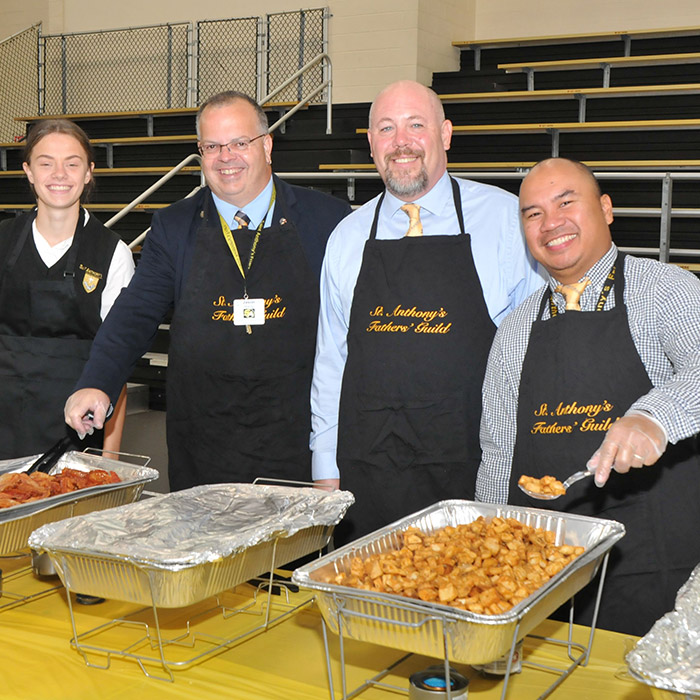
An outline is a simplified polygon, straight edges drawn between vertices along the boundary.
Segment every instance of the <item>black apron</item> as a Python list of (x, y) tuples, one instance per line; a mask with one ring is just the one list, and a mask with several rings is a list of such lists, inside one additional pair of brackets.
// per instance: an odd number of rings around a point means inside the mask
[[(251, 267), (246, 273), (248, 297), (266, 299), (266, 322), (250, 328), (233, 324), (233, 300), (243, 296), (243, 279), (224, 238), (219, 217), (211, 196), (205, 202), (188, 278), (171, 323), (169, 361), (167, 377), (167, 426), (170, 484), (172, 491), (207, 483), (248, 482), (261, 477), (310, 481), (310, 395), (319, 301), (318, 284), (310, 270), (294, 225), (287, 220), (286, 204), (278, 190), (273, 225), (262, 230)], [(246, 263), (256, 230), (240, 229), (232, 231), (242, 260)]]
[(3, 230), (2, 267), (0, 271), (0, 459), (20, 457), (44, 452), (60, 439), (69, 434), (74, 437), (75, 449), (102, 445), (103, 431), (97, 431), (83, 441), (64, 423), (63, 407), (81, 373), (100, 321), (99, 310), (107, 272), (116, 244), (116, 238), (100, 235), (101, 224), (92, 218), (85, 227), (81, 211), (71, 247), (57, 263), (48, 269), (42, 261), (30, 236), (35, 213), (22, 217)]
[(376, 240), (380, 200), (363, 256), (361, 269), (355, 286), (347, 340), (348, 350), (340, 400), (337, 461), (341, 476), (341, 488), (353, 491), (356, 501), (336, 530), (336, 542), (347, 542), (445, 498), (473, 498), (476, 474), (480, 460), (479, 433), (482, 384), (487, 358), (495, 330), (486, 305), (472, 256), (470, 237), (465, 231), (459, 187), (452, 179), (453, 198), (461, 233), (457, 235), (435, 235), (387, 240)]
[[(632, 470), (627, 474), (611, 473), (608, 483), (600, 490), (591, 479), (573, 486), (570, 493), (552, 502), (532, 500), (517, 487), (518, 478), (524, 474), (539, 478), (549, 474), (562, 480), (584, 465), (604, 440), (605, 432), (639, 398), (653, 387), (631, 337), (624, 298), (624, 256), (619, 255), (614, 269), (615, 307), (609, 311), (571, 312), (540, 320), (551, 293), (545, 289), (537, 318), (532, 327), (520, 381), (516, 438), (509, 488), (510, 504), (545, 508), (616, 520), (625, 524), (626, 534), (612, 549), (598, 621), (598, 627), (642, 636), (658, 618), (673, 608), (677, 591), (700, 560), (698, 504), (700, 499), (699, 463), (693, 438), (671, 446), (655, 465)], [(589, 584), (576, 598), (576, 621), (586, 625), (591, 623), (596, 587)]]

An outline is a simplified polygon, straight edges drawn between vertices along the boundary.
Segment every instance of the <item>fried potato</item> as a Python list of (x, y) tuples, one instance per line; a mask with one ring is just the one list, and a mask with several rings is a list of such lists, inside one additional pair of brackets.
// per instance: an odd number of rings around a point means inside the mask
[(583, 552), (583, 547), (566, 544), (557, 546), (555, 533), (527, 526), (515, 519), (488, 518), (481, 517), (471, 523), (446, 527), (429, 534), (412, 527), (403, 534), (403, 545), (401, 549), (371, 555), (364, 560), (358, 556), (351, 559), (349, 573), (341, 572), (328, 577), (328, 582), (368, 590), (397, 594), (427, 602), (435, 602), (479, 614), (494, 615), (503, 613), (524, 600)]
[(544, 476), (539, 479), (529, 476), (523, 475), (518, 479), (518, 484), (527, 490), (534, 493), (545, 495), (563, 495), (567, 492), (561, 481), (552, 476)]

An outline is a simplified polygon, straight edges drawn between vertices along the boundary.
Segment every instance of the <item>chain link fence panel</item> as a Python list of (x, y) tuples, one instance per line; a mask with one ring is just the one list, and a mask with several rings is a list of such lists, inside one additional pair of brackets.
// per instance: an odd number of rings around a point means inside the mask
[[(196, 29), (185, 23), (58, 35), (41, 36), (39, 24), (0, 43), (0, 61), (4, 69), (0, 81), (4, 98), (0, 111), (0, 141), (9, 141), (23, 133), (13, 117), (46, 114), (72, 114), (180, 108), (199, 104), (213, 94), (225, 90), (238, 90), (260, 99), (274, 89), (327, 48), (326, 24), (329, 14), (327, 7), (255, 17), (197, 22)], [(324, 68), (320, 63), (275, 97), (275, 101), (297, 102), (324, 81)], [(196, 32), (196, 40), (191, 47), (190, 31)], [(325, 97), (321, 93), (312, 101), (321, 103)]]
[[(273, 14), (268, 15), (267, 32), (268, 71), (264, 93), (268, 94), (315, 57), (326, 51), (325, 21), (327, 9), (320, 8)], [(323, 65), (319, 65), (298, 78), (295, 84), (289, 86), (275, 97), (275, 101), (299, 101), (303, 96), (319, 86), (323, 81)], [(323, 102), (323, 93), (315, 97), (313, 102)]]
[(94, 113), (148, 109), (180, 108), (187, 106), (188, 48), (188, 23), (107, 31), (45, 36), (42, 40), (44, 51), (44, 90), (42, 112), (48, 114)]
[(37, 48), (41, 25), (36, 25), (0, 42), (0, 94), (0, 142), (11, 142), (16, 138), (24, 137), (24, 125), (15, 121), (15, 117), (33, 116), (38, 112), (38, 89)]
[(258, 46), (259, 25), (260, 21), (258, 17), (204, 21), (197, 22), (198, 48), (198, 66), (196, 104), (199, 105), (211, 96), (222, 91), (237, 90), (254, 98), (257, 93), (257, 77), (259, 73), (260, 57)]

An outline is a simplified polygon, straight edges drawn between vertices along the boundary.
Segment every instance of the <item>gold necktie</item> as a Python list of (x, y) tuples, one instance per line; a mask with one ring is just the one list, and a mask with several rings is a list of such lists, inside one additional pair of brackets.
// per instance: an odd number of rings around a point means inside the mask
[(579, 300), (584, 290), (590, 283), (590, 278), (584, 278), (581, 282), (565, 285), (559, 285), (555, 288), (555, 292), (559, 292), (564, 298), (566, 303), (565, 308), (566, 311), (581, 311)]
[(406, 236), (414, 237), (423, 235), (423, 230), (419, 215), (420, 206), (413, 203), (409, 203), (402, 206), (401, 208), (409, 217), (409, 227)]

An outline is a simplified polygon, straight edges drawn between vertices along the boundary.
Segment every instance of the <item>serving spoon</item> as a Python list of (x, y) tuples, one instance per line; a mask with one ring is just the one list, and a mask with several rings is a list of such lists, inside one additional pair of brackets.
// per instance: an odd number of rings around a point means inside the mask
[[(561, 484), (566, 492), (575, 483), (587, 477), (593, 476), (596, 472), (585, 469), (574, 473)], [(519, 488), (530, 497), (542, 500), (553, 500), (559, 498), (562, 494), (550, 494), (534, 492), (528, 489), (522, 485), (518, 484)]]

